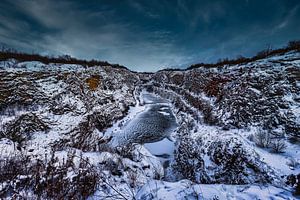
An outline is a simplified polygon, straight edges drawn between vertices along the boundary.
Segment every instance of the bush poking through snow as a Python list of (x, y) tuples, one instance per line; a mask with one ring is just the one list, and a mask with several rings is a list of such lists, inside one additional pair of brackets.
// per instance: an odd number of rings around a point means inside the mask
[(287, 177), (287, 182), (285, 182), (289, 185), (293, 186), (294, 188), (294, 194), (296, 195), (300, 195), (300, 174), (296, 175), (292, 174)]
[(275, 137), (267, 130), (259, 129), (255, 134), (252, 139), (251, 136), (249, 139), (254, 141), (258, 147), (265, 148), (271, 148), (274, 153), (283, 153), (286, 148), (286, 142), (284, 138), (281, 138)]
[(48, 130), (49, 128), (47, 124), (36, 115), (33, 113), (28, 113), (20, 116), (13, 121), (6, 125), (5, 131), (2, 135), (5, 137), (10, 139), (15, 142), (21, 143), (29, 139), (30, 139), (32, 133), (40, 131), (44, 132)]
[(188, 137), (183, 137), (178, 146), (175, 152), (175, 160), (176, 162), (174, 167), (180, 172), (183, 177), (198, 183), (213, 184), (211, 183), (236, 184), (263, 183), (269, 183), (273, 181), (273, 179), (270, 175), (264, 163), (260, 161), (258, 157), (246, 148), (246, 146), (236, 138), (223, 139), (225, 138), (217, 138), (213, 141), (207, 144), (200, 138), (195, 140)]
[[(208, 150), (208, 154), (213, 162), (218, 166), (215, 170), (213, 176), (215, 180), (215, 183), (240, 184), (259, 183), (269, 183), (273, 181), (272, 177), (267, 172), (266, 166), (254, 155), (251, 151), (247, 150), (246, 146), (242, 143), (236, 138), (224, 139), (219, 139), (211, 143)], [(251, 176), (248, 175), (251, 174)]]
[(86, 78), (86, 82), (90, 90), (95, 91), (101, 83), (100, 81), (100, 77), (99, 75), (95, 75), (91, 77), (87, 79)]
[(47, 162), (38, 159), (34, 162), (30, 161), (29, 156), (13, 156), (0, 161), (0, 180), (3, 185), (0, 191), (0, 198), (4, 198), (8, 197), (13, 193), (19, 194), (23, 192), (27, 193), (31, 190), (38, 199), (61, 199), (65, 198), (70, 199), (84, 199), (86, 198), (95, 192), (99, 176), (93, 168), (87, 164), (87, 162), (81, 158), (80, 163), (78, 168), (74, 167), (73, 159), (73, 156), (69, 157), (67, 161), (59, 165), (57, 158), (55, 158), (53, 152), (51, 159)]
[(202, 155), (199, 148), (202, 144), (201, 140), (196, 141), (188, 137), (183, 137), (179, 145), (176, 150), (175, 155), (175, 162), (176, 160), (175, 168), (186, 178), (190, 180), (203, 183), (207, 183), (210, 181), (206, 174), (205, 169), (204, 160), (202, 159)]
[(285, 151), (283, 150), (285, 150), (287, 146), (286, 145), (286, 141), (284, 139), (278, 138), (274, 138), (276, 139), (272, 139), (271, 144), (272, 151), (275, 153), (281, 153)]
[(266, 131), (262, 129), (260, 129), (255, 133), (254, 138), (254, 140), (257, 146), (261, 147), (262, 148), (266, 148), (270, 147), (271, 140), (271, 136), (270, 132)]

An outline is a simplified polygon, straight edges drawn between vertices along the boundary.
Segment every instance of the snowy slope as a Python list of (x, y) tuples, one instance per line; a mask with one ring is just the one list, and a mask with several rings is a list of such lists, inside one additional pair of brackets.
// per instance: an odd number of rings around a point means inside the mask
[[(38, 62), (19, 62), (13, 59), (0, 62), (0, 198), (55, 199), (65, 198), (76, 199), (298, 199), (292, 194), (300, 181), (300, 177), (292, 176), (300, 173), (300, 52), (289, 52), (284, 54), (240, 65), (221, 66), (216, 68), (200, 68), (183, 71), (162, 71), (152, 74), (134, 73), (125, 69), (108, 66), (98, 66), (88, 67), (55, 63), (45, 64)], [(174, 114), (176, 118), (176, 129), (166, 135), (165, 128)], [(151, 121), (151, 126), (141, 129), (140, 125), (147, 126), (146, 113), (161, 119)], [(148, 130), (150, 135), (141, 134), (137, 130)], [(160, 139), (151, 142), (153, 135)], [(151, 93), (145, 97), (145, 90)]]
[[(175, 171), (179, 172), (177, 180), (184, 178), (189, 179), (197, 183), (214, 184), (245, 184), (249, 186), (256, 184), (263, 185), (267, 184), (287, 190), (291, 190), (293, 184), (288, 184), (291, 176), (300, 174), (300, 148), (299, 144), (300, 138), (299, 110), (300, 106), (300, 54), (296, 52), (290, 52), (285, 54), (241, 65), (224, 66), (217, 68), (200, 68), (184, 71), (161, 71), (153, 75), (151, 83), (147, 85), (150, 90), (172, 101), (180, 126), (176, 132), (177, 142), (173, 166)], [(244, 199), (251, 198), (244, 196), (231, 198)], [(218, 188), (222, 186), (209, 186)]]

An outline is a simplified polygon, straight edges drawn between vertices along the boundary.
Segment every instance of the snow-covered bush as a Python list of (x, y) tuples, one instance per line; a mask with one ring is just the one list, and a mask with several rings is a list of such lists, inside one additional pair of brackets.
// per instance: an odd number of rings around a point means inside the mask
[(262, 163), (255, 153), (249, 150), (236, 138), (225, 138), (217, 137), (208, 142), (204, 142), (201, 138), (195, 139), (188, 137), (183, 137), (177, 147), (175, 154), (175, 163), (174, 168), (178, 170), (181, 174), (181, 175), (190, 180), (200, 183), (246, 184), (258, 182), (261, 183), (265, 183), (272, 182), (272, 178), (268, 173), (268, 169), (266, 165)]
[(257, 146), (263, 148), (271, 148), (274, 153), (280, 153), (284, 152), (285, 148), (287, 147), (285, 139), (281, 137), (280, 138), (272, 134), (271, 133), (269, 130), (258, 129), (258, 131), (253, 135), (252, 135), (249, 137), (250, 141), (254, 141)]
[(292, 174), (287, 177), (287, 181), (286, 183), (292, 186), (293, 188), (294, 186), (294, 194), (296, 195), (300, 195), (300, 174), (296, 175)]
[(272, 178), (268, 175), (266, 166), (262, 163), (254, 153), (249, 150), (236, 138), (223, 139), (219, 138), (212, 142), (208, 149), (208, 154), (210, 158), (217, 166), (214, 171), (214, 178), (216, 183), (241, 184), (246, 184), (256, 182), (262, 183), (271, 182)]
[(207, 183), (211, 182), (205, 171), (205, 165), (204, 161), (202, 157), (204, 155), (200, 148), (202, 144), (202, 142), (200, 139), (196, 141), (188, 137), (183, 137), (180, 142), (176, 150), (175, 155), (175, 160), (176, 162), (174, 166), (184, 177), (190, 180), (202, 183)]
[(49, 199), (47, 198), (56, 199), (68, 198), (71, 199), (84, 199), (94, 193), (99, 179), (99, 175), (95, 169), (87, 163), (87, 161), (81, 158), (78, 168), (74, 166), (72, 153), (65, 162), (59, 164), (57, 159), (53, 154), (48, 162), (38, 159), (35, 160), (35, 162), (31, 161), (29, 156), (23, 155), (18, 155), (12, 156), (0, 161), (0, 180), (3, 186), (0, 191), (0, 197), (2, 198), (9, 197), (12, 192), (18, 194), (25, 192), (33, 193), (36, 198)]
[(271, 135), (269, 131), (266, 131), (262, 129), (260, 129), (255, 133), (254, 138), (254, 140), (257, 146), (264, 148), (266, 148), (270, 147), (271, 139)]
[(44, 132), (48, 130), (49, 128), (47, 124), (37, 116), (35, 114), (31, 113), (27, 113), (20, 116), (14, 120), (5, 125), (5, 129), (2, 134), (2, 137), (5, 137), (10, 139), (15, 142), (21, 143), (29, 139), (30, 139), (31, 134), (38, 131), (42, 131)]
[(274, 153), (280, 153), (284, 152), (284, 151), (286, 148), (287, 147), (286, 142), (284, 139), (280, 138), (274, 138), (273, 140), (272, 138), (271, 144), (272, 145), (270, 145)]

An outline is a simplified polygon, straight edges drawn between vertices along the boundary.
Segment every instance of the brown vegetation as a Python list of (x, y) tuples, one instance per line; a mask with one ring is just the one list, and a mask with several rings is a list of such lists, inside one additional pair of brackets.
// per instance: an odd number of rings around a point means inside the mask
[(96, 75), (92, 76), (90, 78), (86, 79), (86, 82), (90, 90), (95, 91), (97, 89), (101, 82), (100, 81), (100, 77), (99, 75)]
[(224, 84), (230, 81), (230, 80), (224, 77), (213, 77), (205, 86), (203, 89), (205, 93), (209, 96), (213, 96), (217, 97), (222, 94), (223, 86)]

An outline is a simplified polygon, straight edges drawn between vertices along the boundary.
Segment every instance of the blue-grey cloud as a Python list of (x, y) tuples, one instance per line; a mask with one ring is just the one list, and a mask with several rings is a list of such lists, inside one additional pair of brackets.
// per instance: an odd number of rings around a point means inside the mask
[(85, 2), (64, 0), (60, 1), (46, 0), (18, 0), (12, 1), (4, 0), (0, 6), (0, 41), (16, 49), (30, 52), (34, 51), (52, 55), (67, 54), (81, 58), (90, 59), (95, 58), (125, 65), (134, 70), (143, 71), (152, 71), (171, 66), (185, 66), (192, 63), (201, 62), (213, 62), (222, 57), (234, 57), (240, 54), (250, 56), (267, 45), (278, 47), (283, 45), (290, 40), (299, 39), (300, 2), (295, 0), (283, 1), (279, 0), (251, 1), (245, 1), (235, 0), (223, 1), (161, 0), (146, 1), (128, 0), (121, 1), (113, 0), (103, 0), (99, 1), (93, 0)]

